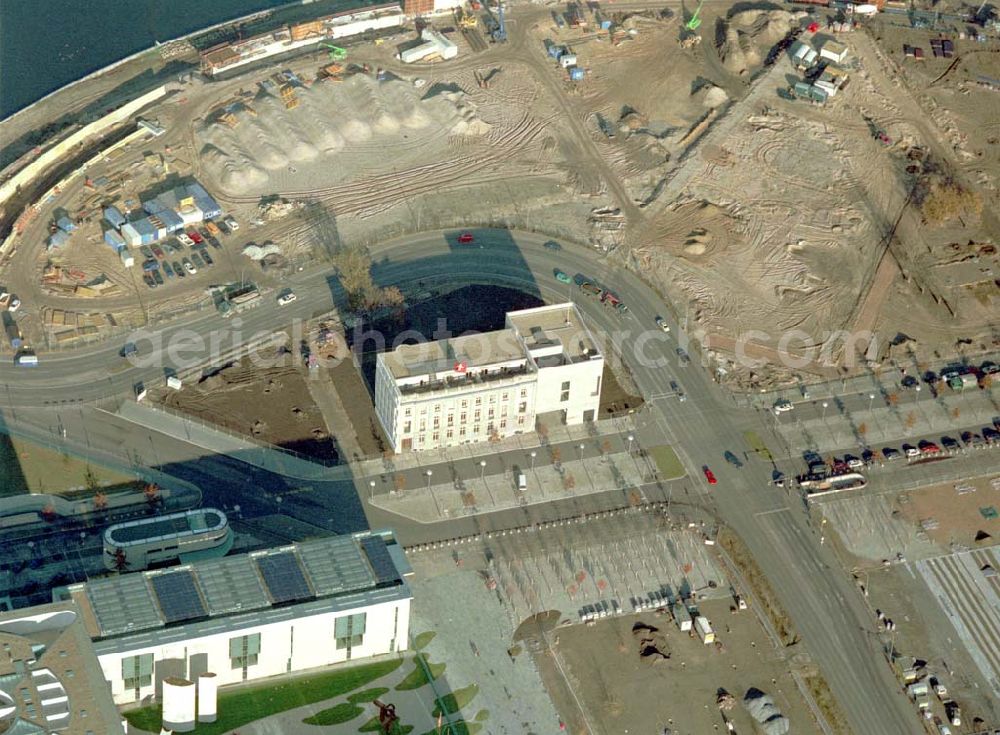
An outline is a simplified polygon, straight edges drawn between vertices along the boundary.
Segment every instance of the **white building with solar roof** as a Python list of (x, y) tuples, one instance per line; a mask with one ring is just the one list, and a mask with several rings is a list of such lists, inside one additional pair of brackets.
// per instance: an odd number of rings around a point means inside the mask
[(161, 699), (163, 680), (171, 677), (194, 681), (201, 673), (215, 673), (218, 686), (253, 680), (396, 652), (407, 648), (411, 592), (406, 580), (411, 573), (402, 548), (389, 531), (320, 539), (242, 555), (205, 560), (163, 570), (130, 573), (70, 586), (66, 593), (77, 604), (116, 704)]

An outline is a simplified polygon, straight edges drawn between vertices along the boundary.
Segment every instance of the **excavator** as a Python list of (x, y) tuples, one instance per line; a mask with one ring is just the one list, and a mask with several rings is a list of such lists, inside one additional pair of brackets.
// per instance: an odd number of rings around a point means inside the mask
[(319, 46), (329, 49), (329, 57), (331, 61), (340, 61), (346, 59), (347, 55), (346, 49), (326, 43), (320, 43)]

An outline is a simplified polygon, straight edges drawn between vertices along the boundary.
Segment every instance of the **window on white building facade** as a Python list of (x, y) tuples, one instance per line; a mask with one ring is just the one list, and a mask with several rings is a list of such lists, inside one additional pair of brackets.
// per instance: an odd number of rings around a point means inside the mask
[(122, 658), (122, 678), (126, 690), (137, 690), (141, 688), (150, 686), (152, 682), (154, 657), (152, 653), (126, 657)]
[(561, 394), (561, 402), (566, 402), (569, 400), (570, 382), (566, 381), (562, 383)]
[(335, 619), (335, 636), (337, 649), (343, 649), (361, 645), (366, 631), (366, 612), (339, 617)]
[(248, 666), (256, 665), (261, 648), (261, 637), (260, 633), (255, 633), (229, 639), (229, 653), (231, 660), (231, 669), (244, 669), (244, 672)]

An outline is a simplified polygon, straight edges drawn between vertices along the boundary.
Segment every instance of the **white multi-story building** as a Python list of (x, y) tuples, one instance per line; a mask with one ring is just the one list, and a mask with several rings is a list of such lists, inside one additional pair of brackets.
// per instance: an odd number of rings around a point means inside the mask
[(389, 532), (364, 532), (352, 535), (320, 539), (269, 550), (209, 560), (155, 571), (126, 574), (70, 586), (64, 593), (78, 608), (115, 704), (162, 698), (164, 680), (190, 682), (205, 674), (214, 674), (213, 684), (220, 687), (407, 649), (411, 591), (405, 579), (411, 572), (402, 549)]
[(507, 313), (505, 328), (497, 331), (399, 347), (377, 355), (375, 395), (376, 412), (395, 452), (408, 452), (501, 438), (535, 429), (536, 417), (552, 415), (565, 424), (577, 424), (597, 419), (604, 359), (574, 304), (566, 303)]

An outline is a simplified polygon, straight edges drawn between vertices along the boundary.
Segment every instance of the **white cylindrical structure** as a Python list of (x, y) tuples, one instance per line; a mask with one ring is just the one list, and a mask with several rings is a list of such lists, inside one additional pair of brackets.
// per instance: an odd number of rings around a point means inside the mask
[(217, 696), (218, 682), (216, 674), (209, 672), (199, 674), (197, 681), (197, 722), (202, 723), (208, 723), (215, 722), (217, 717)]
[(178, 732), (192, 732), (195, 727), (196, 697), (196, 687), (194, 683), (186, 679), (178, 677), (169, 677), (163, 680), (162, 691), (162, 727)]

